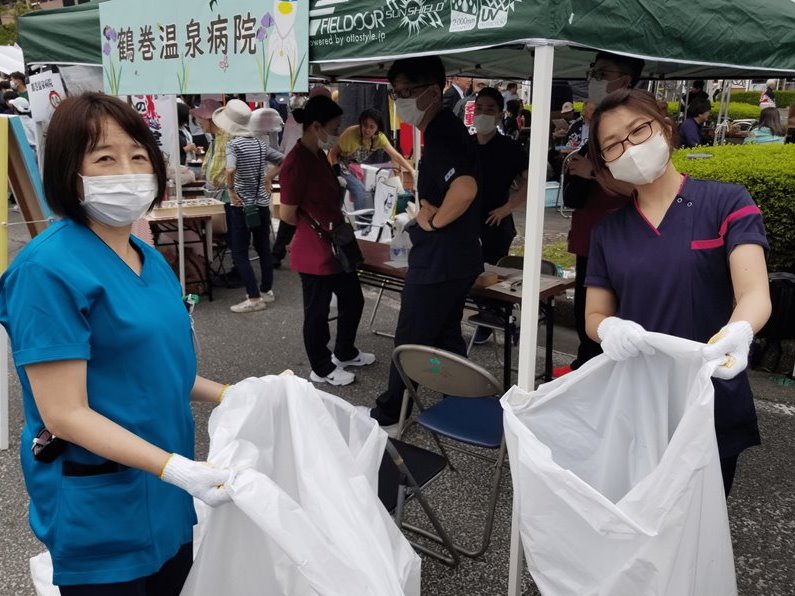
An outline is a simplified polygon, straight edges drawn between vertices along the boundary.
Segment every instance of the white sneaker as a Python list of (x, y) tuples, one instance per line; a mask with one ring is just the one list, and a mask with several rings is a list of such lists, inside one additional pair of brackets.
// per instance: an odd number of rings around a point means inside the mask
[(370, 365), (376, 362), (376, 356), (372, 353), (359, 352), (354, 359), (346, 361), (342, 361), (336, 358), (336, 356), (332, 355), (332, 361), (337, 367), (344, 368), (350, 366), (360, 367)]
[(244, 301), (230, 307), (231, 312), (242, 313), (254, 312), (263, 310), (267, 307), (266, 302), (262, 299), (252, 300), (248, 298)]
[(317, 383), (326, 383), (338, 386), (344, 386), (353, 383), (355, 379), (355, 374), (344, 370), (338, 367), (326, 376), (322, 377), (318, 375), (313, 371), (310, 374), (310, 381)]
[(267, 292), (261, 292), (260, 296), (263, 301), (267, 303), (271, 303), (275, 301), (275, 296), (272, 289)]

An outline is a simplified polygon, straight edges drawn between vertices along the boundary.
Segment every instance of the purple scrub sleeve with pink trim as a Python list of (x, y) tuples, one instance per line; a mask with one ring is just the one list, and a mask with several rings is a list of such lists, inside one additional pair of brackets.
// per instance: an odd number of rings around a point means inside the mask
[[(585, 286), (610, 289), (618, 299), (616, 316), (637, 322), (649, 331), (664, 333), (704, 343), (728, 322), (734, 307), (734, 296), (729, 265), (729, 256), (735, 247), (742, 244), (757, 244), (769, 250), (761, 213), (744, 186), (685, 177), (677, 195), (656, 229), (642, 214), (635, 201), (607, 217), (593, 232)], [(714, 379), (716, 431), (721, 458), (734, 456), (746, 448), (760, 443), (752, 394), (747, 375), (744, 371), (734, 379), (726, 381)]]

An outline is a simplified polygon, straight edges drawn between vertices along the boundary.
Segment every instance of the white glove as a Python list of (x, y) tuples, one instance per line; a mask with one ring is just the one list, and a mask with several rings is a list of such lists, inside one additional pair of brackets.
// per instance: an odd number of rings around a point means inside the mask
[(655, 354), (654, 350), (646, 341), (647, 332), (642, 326), (634, 322), (616, 317), (607, 317), (598, 325), (597, 334), (600, 339), (603, 352), (612, 360), (621, 361), (636, 356), (641, 352), (650, 355)]
[(342, 176), (340, 175), (336, 177), (341, 188), (346, 189), (347, 187), (347, 180)]
[(231, 474), (230, 470), (215, 468), (206, 462), (197, 462), (186, 458), (174, 452), (169, 458), (161, 474), (161, 479), (182, 489), (212, 507), (222, 504), (231, 500), (229, 493), (225, 489), (223, 485), (229, 481)]
[(713, 377), (726, 380), (734, 378), (747, 367), (750, 347), (754, 334), (751, 324), (746, 321), (737, 321), (729, 323), (710, 339), (708, 343), (703, 349), (704, 358), (712, 361), (723, 357), (723, 363), (713, 372)]

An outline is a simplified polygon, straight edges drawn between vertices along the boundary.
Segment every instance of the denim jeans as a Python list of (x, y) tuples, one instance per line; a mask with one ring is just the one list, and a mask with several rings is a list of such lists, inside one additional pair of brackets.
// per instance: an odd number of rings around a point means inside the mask
[[(269, 207), (258, 207), (261, 223), (259, 227), (250, 229), (246, 226), (243, 208), (225, 204), (226, 208), (228, 244), (234, 265), (245, 285), (248, 297), (253, 298), (259, 297), (261, 292), (266, 292), (272, 289), (273, 279), (273, 267), (270, 246), (271, 219)], [(249, 257), (249, 249), (252, 243), (259, 257), (261, 276), (261, 282), (258, 289), (257, 281)]]
[(346, 182), (348, 191), (355, 210), (370, 208), (374, 207), (370, 202), (368, 195), (361, 181), (352, 173), (350, 171), (344, 170), (342, 175)]

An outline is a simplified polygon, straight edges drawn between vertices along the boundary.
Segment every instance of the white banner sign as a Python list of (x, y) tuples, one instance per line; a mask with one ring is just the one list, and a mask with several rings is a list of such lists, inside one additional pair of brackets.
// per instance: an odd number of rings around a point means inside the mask
[(161, 150), (171, 166), (179, 163), (179, 154), (171, 158), (174, 147), (179, 147), (177, 124), (176, 103), (173, 96), (163, 95), (133, 95), (130, 99), (133, 106), (142, 117), (154, 135)]
[(43, 73), (30, 76), (27, 88), (29, 96), (30, 106), (32, 118), (37, 122), (49, 122), (55, 107), (66, 97), (63, 84), (59, 74), (48, 71)]

